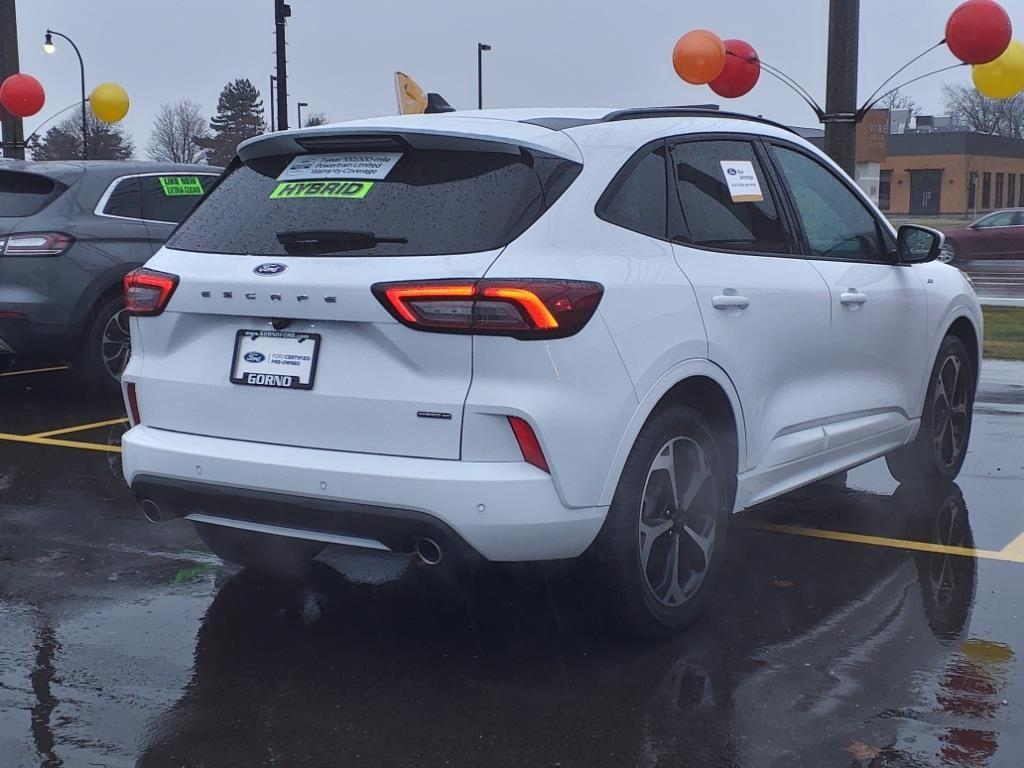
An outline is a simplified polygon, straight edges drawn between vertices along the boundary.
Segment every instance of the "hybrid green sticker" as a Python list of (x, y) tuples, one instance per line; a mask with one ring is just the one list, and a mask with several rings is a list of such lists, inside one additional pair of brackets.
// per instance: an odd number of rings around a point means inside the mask
[(325, 180), (321, 181), (304, 181), (280, 182), (270, 195), (270, 199), (295, 199), (318, 198), (351, 199), (363, 199), (373, 186), (373, 182), (363, 181)]
[(159, 179), (164, 195), (169, 197), (186, 196), (203, 196), (205, 192), (199, 177), (193, 176), (161, 176)]

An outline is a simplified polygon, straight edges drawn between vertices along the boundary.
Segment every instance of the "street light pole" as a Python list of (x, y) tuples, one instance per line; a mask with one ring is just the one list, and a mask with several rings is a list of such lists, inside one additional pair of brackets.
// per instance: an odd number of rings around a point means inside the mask
[(478, 54), (478, 109), (483, 109), (482, 68), (482, 55), (484, 51), (489, 51), (492, 49), (491, 45), (478, 42), (478, 46), (477, 50)]
[(283, 0), (275, 0), (275, 16), (277, 88), (277, 128), (282, 131), (288, 130), (287, 97), (287, 69), (286, 46), (286, 21), (291, 15), (291, 7)]
[(276, 131), (275, 101), (275, 97), (274, 93), (275, 89), (275, 84), (277, 79), (275, 75), (270, 75), (270, 116), (271, 132)]
[(859, 45), (859, 0), (830, 0), (827, 80), (825, 114), (822, 119), (825, 124), (825, 151), (851, 178), (855, 178), (856, 162), (857, 96)]
[(76, 44), (69, 37), (62, 33), (48, 29), (47, 28), (44, 45), (44, 49), (47, 53), (51, 53), (55, 50), (52, 41), (52, 36), (55, 35), (64, 39), (72, 46), (79, 60), (81, 77), (81, 101), (82, 135), (83, 140), (82, 157), (83, 160), (88, 160), (88, 135), (86, 85), (83, 58)]
[(302, 108), (310, 106), (305, 102), (297, 102), (297, 123), (296, 128), (303, 128), (302, 119)]
[[(0, 81), (20, 71), (15, 0), (0, 0), (0, 37)], [(2, 123), (3, 156), (19, 159), (25, 159), (25, 150), (23, 146), (24, 132), (23, 119), (9, 113), (0, 106), (0, 123)]]

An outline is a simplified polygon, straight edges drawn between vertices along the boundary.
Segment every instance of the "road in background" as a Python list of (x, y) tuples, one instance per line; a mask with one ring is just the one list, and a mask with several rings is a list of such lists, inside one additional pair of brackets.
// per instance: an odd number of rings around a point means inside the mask
[(985, 304), (998, 304), (1016, 306), (1024, 306), (1024, 259), (1020, 260), (998, 260), (974, 261), (956, 265), (969, 275), (979, 296)]

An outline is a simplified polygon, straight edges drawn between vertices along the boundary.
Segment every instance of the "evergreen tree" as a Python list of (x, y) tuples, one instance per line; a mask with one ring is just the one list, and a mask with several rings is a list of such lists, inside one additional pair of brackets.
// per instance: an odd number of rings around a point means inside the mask
[[(82, 158), (82, 145), (81, 116), (76, 114), (66, 118), (46, 132), (42, 139), (36, 137), (28, 144), (34, 160), (76, 160)], [(132, 159), (134, 152), (134, 142), (122, 125), (103, 122), (88, 113), (87, 122), (89, 136), (88, 145), (88, 156), (90, 160), (123, 160)]]
[(201, 146), (208, 148), (207, 161), (214, 165), (226, 166), (234, 156), (238, 144), (247, 139), (265, 132), (263, 103), (255, 86), (247, 79), (238, 79), (225, 86), (219, 97), (217, 113), (210, 121), (210, 126), (215, 135), (208, 141), (200, 142)]

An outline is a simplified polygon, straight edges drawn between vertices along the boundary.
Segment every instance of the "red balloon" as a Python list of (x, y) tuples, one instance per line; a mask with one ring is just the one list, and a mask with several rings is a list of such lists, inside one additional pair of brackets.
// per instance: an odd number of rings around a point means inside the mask
[(736, 39), (724, 40), (726, 51), (726, 60), (722, 73), (713, 81), (709, 85), (716, 94), (725, 98), (736, 98), (744, 95), (751, 91), (758, 81), (761, 70), (761, 64), (755, 49), (744, 41)]
[(946, 28), (945, 37), (950, 51), (963, 62), (974, 65), (987, 63), (995, 60), (1005, 52), (1012, 38), (1012, 23), (1006, 11), (995, 0), (969, 0), (956, 8), (949, 17)]
[(16, 117), (29, 117), (39, 112), (45, 103), (45, 94), (42, 86), (37, 79), (29, 75), (17, 73), (10, 76), (0, 84), (0, 103), (8, 112)]

